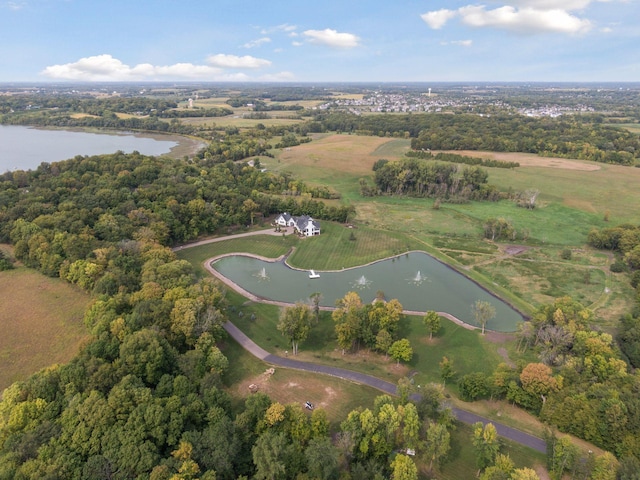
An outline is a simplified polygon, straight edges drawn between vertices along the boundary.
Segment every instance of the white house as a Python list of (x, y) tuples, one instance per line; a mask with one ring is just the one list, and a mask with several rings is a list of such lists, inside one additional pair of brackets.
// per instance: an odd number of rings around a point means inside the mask
[(285, 227), (293, 227), (295, 231), (304, 236), (312, 236), (320, 234), (320, 224), (308, 215), (298, 216), (292, 216), (286, 212), (276, 217), (275, 224)]

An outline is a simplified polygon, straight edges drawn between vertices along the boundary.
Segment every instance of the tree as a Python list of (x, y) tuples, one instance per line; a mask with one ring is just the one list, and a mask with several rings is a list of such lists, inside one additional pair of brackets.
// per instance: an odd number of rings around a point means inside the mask
[(363, 305), (359, 295), (355, 292), (348, 292), (343, 298), (337, 301), (337, 309), (332, 312), (332, 318), (336, 324), (335, 327), (338, 343), (344, 355), (346, 350), (352, 348), (360, 336), (363, 310)]
[(472, 425), (473, 431), (473, 444), (476, 450), (476, 464), (480, 471), (493, 464), (499, 451), (499, 446), (497, 432), (494, 425), (490, 423), (483, 425), (482, 422), (477, 422)]
[(402, 339), (393, 343), (389, 349), (389, 355), (397, 361), (397, 366), (401, 361), (409, 362), (413, 355), (413, 351), (411, 347), (410, 343), (408, 339)]
[(552, 371), (550, 367), (541, 363), (529, 363), (522, 371), (520, 375), (520, 379), (523, 390), (532, 397), (532, 406), (538, 410), (540, 409), (546, 400), (546, 396), (551, 392), (558, 391), (562, 384), (556, 378), (552, 376)]
[(285, 461), (287, 446), (286, 440), (284, 434), (280, 433), (274, 433), (270, 431), (265, 431), (258, 439), (252, 449), (253, 462), (256, 467), (256, 471), (255, 478), (263, 480), (277, 480), (285, 478)]
[(429, 422), (426, 432), (425, 453), (425, 459), (429, 464), (428, 470), (433, 473), (433, 467), (439, 463), (446, 456), (450, 449), (450, 434), (445, 425), (433, 422)]
[(617, 460), (614, 455), (608, 452), (604, 452), (603, 454), (596, 457), (594, 461), (594, 465), (590, 475), (590, 480), (616, 480), (616, 475), (619, 465)]
[(498, 454), (495, 461), (494, 465), (487, 467), (480, 477), (480, 480), (506, 480), (510, 479), (515, 467), (514, 463), (508, 455)]
[(309, 297), (312, 303), (313, 314), (315, 315), (316, 324), (319, 320), (320, 306), (320, 302), (322, 298), (322, 294), (319, 292), (314, 292)]
[(439, 363), (440, 371), (440, 376), (443, 382), (443, 385), (445, 385), (447, 380), (452, 378), (455, 374), (453, 367), (453, 361), (449, 359), (444, 355), (442, 359)]
[(303, 341), (307, 338), (310, 328), (309, 324), (310, 310), (308, 306), (302, 303), (297, 303), (292, 307), (285, 307), (281, 314), (277, 328), (292, 344), (293, 355), (297, 355), (299, 342)]
[(429, 339), (431, 340), (434, 333), (438, 332), (441, 326), (441, 320), (439, 315), (434, 311), (428, 311), (424, 317), (423, 321), (429, 333)]
[(255, 213), (259, 210), (259, 206), (256, 202), (249, 198), (243, 202), (243, 206), (242, 209), (247, 213), (250, 215), (251, 225), (253, 225)]
[(488, 381), (485, 374), (481, 372), (474, 372), (463, 376), (460, 380), (459, 385), (461, 398), (466, 401), (473, 401), (479, 398), (483, 398), (488, 397), (489, 393)]
[(496, 313), (495, 307), (486, 301), (477, 300), (472, 308), (472, 313), (477, 324), (481, 326), (483, 335), (485, 332), (485, 328), (488, 321), (495, 317)]
[(381, 329), (378, 333), (376, 337), (376, 349), (385, 353), (385, 357), (387, 356), (390, 348), (393, 343), (393, 338), (389, 332), (385, 329)]
[(395, 458), (391, 464), (392, 472), (391, 476), (392, 480), (418, 480), (418, 475), (417, 468), (415, 464), (412, 459), (408, 456), (403, 454), (398, 454)]
[(549, 466), (549, 472), (553, 480), (560, 480), (562, 477), (566, 469), (570, 469), (574, 464), (579, 454), (578, 448), (572, 444), (570, 438), (565, 436), (554, 440), (551, 446), (552, 452), (548, 458)]
[(536, 471), (530, 468), (524, 467), (525, 468), (515, 469), (511, 475), (510, 480), (541, 480)]
[(332, 445), (331, 441), (328, 437), (312, 438), (308, 446), (305, 451), (305, 458), (306, 456), (308, 470), (312, 478), (322, 480), (329, 480), (337, 478), (338, 474), (339, 456), (339, 452), (337, 448)]

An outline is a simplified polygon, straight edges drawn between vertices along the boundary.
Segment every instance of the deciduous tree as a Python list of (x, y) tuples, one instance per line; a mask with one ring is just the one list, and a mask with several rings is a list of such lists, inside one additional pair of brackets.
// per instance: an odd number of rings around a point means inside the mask
[(280, 332), (291, 342), (293, 355), (297, 355), (299, 343), (307, 338), (310, 328), (310, 309), (305, 303), (297, 303), (292, 307), (285, 307), (280, 316), (280, 319), (277, 327)]

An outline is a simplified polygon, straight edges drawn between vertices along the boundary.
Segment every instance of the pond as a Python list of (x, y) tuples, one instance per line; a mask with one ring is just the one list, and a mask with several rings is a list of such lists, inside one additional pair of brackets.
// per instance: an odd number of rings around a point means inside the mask
[(522, 315), (506, 303), (460, 273), (425, 253), (413, 252), (368, 265), (336, 272), (315, 272), (319, 278), (309, 278), (310, 271), (292, 269), (283, 262), (269, 262), (244, 255), (233, 255), (216, 260), (211, 264), (214, 269), (247, 291), (261, 298), (290, 303), (298, 301), (308, 302), (311, 294), (318, 292), (322, 293), (321, 306), (332, 306), (349, 291), (356, 291), (365, 303), (370, 303), (375, 299), (378, 291), (383, 291), (386, 299), (396, 298), (406, 310), (423, 312), (429, 310), (446, 312), (471, 325), (475, 325), (472, 313), (472, 306), (478, 300), (487, 301), (495, 307), (496, 316), (488, 322), (487, 329), (504, 332), (516, 331), (518, 323), (524, 320)]
[(0, 174), (7, 171), (36, 169), (42, 162), (50, 163), (72, 158), (78, 155), (93, 155), (114, 153), (119, 150), (129, 154), (135, 150), (145, 155), (160, 155), (168, 153), (179, 142), (142, 136), (128, 132), (112, 133), (91, 133), (79, 131), (71, 131), (55, 129), (40, 129), (22, 126), (12, 126), (0, 125)]

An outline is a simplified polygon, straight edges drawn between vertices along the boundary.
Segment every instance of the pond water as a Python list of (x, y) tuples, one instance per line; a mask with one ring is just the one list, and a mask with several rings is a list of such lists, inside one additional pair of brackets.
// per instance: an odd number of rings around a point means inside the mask
[(40, 129), (22, 126), (10, 126), (0, 125), (0, 173), (17, 169), (24, 170), (35, 169), (43, 162), (51, 163), (72, 158), (78, 155), (93, 155), (114, 153), (119, 150), (129, 154), (135, 150), (146, 155), (160, 155), (168, 153), (178, 143), (171, 140), (158, 140), (154, 138), (140, 136), (129, 132), (117, 133), (93, 133), (52, 129)]
[(268, 262), (247, 256), (237, 255), (222, 258), (212, 263), (213, 268), (249, 292), (261, 298), (292, 303), (299, 301), (307, 302), (311, 294), (319, 291), (322, 295), (321, 306), (332, 306), (349, 291), (356, 291), (366, 304), (374, 300), (378, 291), (383, 291), (387, 299), (397, 298), (406, 310), (423, 312), (429, 310), (447, 312), (468, 324), (475, 325), (472, 313), (472, 306), (477, 300), (488, 301), (495, 307), (496, 316), (486, 324), (488, 329), (504, 332), (516, 331), (518, 323), (524, 320), (521, 314), (506, 303), (456, 271), (425, 253), (413, 252), (369, 265), (337, 272), (317, 272), (320, 278), (310, 279), (309, 272), (291, 269), (283, 262)]

